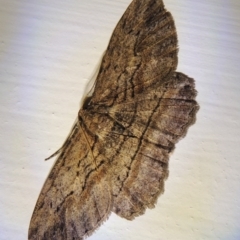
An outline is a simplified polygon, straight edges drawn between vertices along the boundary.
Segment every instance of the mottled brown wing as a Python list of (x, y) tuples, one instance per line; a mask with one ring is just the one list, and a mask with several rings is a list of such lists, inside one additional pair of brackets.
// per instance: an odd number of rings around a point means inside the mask
[(89, 150), (94, 141), (94, 139), (80, 128), (78, 123), (74, 129), (73, 132), (62, 151), (44, 185), (36, 205), (31, 221), (29, 229), (29, 240), (53, 240), (82, 239), (86, 236), (90, 235), (109, 215), (112, 208), (112, 195), (106, 173), (107, 167), (102, 156), (98, 154), (97, 158), (93, 157), (96, 153)]
[(112, 155), (112, 173), (111, 177), (112, 181), (114, 201), (114, 212), (127, 219), (131, 219), (144, 213), (145, 209), (154, 207), (157, 199), (164, 189), (164, 181), (168, 174), (168, 165), (169, 155), (173, 150), (178, 140), (184, 137), (189, 126), (194, 123), (197, 111), (199, 107), (195, 100), (196, 94), (194, 80), (181, 73), (174, 73), (170, 81), (163, 85), (159, 85), (149, 89), (144, 95), (140, 95), (131, 101), (115, 105), (109, 110), (109, 117), (114, 123), (109, 133), (105, 135), (104, 142), (112, 141), (112, 151), (106, 152), (106, 156)]
[(114, 31), (101, 65), (92, 97), (87, 101), (79, 112), (79, 121), (72, 134), (63, 149), (43, 188), (38, 200), (30, 223), (29, 240), (58, 239), (82, 239), (92, 233), (109, 215), (112, 210), (124, 218), (132, 219), (136, 216), (143, 214), (147, 207), (153, 207), (159, 195), (163, 190), (164, 180), (168, 173), (168, 162), (169, 154), (174, 148), (176, 142), (185, 135), (187, 129), (194, 120), (198, 106), (194, 99), (196, 94), (193, 80), (182, 74), (174, 72), (177, 65), (177, 37), (173, 19), (170, 13), (166, 11), (161, 0), (133, 0)]
[(120, 20), (115, 29), (110, 40), (109, 45), (103, 58), (98, 76), (96, 82), (95, 90), (90, 104), (103, 104), (109, 106), (126, 100), (135, 96), (135, 95), (144, 91), (150, 86), (156, 82), (165, 82), (176, 68), (177, 64), (177, 35), (173, 19), (170, 13), (165, 10), (162, 0), (148, 0), (146, 1), (134, 0), (130, 5)]

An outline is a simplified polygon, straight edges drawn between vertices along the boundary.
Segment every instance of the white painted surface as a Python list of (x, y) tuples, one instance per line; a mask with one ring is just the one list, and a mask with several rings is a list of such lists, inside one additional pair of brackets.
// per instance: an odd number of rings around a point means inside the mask
[[(113, 29), (130, 2), (130, 0), (113, 1), (109, 0), (71, 0), (67, 1), (27, 0), (0, 0), (0, 169), (1, 173), (0, 192), (0, 240), (27, 240), (27, 231), (33, 209), (42, 186), (54, 161), (45, 162), (44, 159), (60, 147), (69, 132), (77, 114), (81, 98), (86, 84), (93, 74), (107, 45)], [(128, 239), (135, 240), (149, 239), (154, 240), (235, 240), (240, 239), (240, 230), (239, 226), (240, 214), (239, 198), (240, 164), (239, 158), (240, 152), (240, 79), (240, 2), (236, 0), (225, 1), (221, 0), (183, 1), (165, 0), (166, 7), (174, 16), (178, 32), (180, 49), (178, 70), (196, 79), (196, 85), (199, 93), (197, 98), (201, 108), (197, 116), (197, 122), (190, 130), (186, 138), (178, 144), (170, 162), (170, 175), (166, 183), (166, 190), (159, 200), (155, 209), (147, 211), (145, 215), (131, 222), (120, 218), (113, 214), (89, 239), (94, 240)]]

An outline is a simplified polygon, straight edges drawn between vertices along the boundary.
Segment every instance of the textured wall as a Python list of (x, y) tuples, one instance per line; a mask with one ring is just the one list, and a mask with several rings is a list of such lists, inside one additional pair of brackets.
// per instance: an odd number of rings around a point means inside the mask
[[(114, 27), (131, 1), (127, 0), (115, 1), (106, 0), (32, 1), (0, 0), (0, 133), (0, 169), (1, 173), (0, 222), (0, 239), (26, 239), (29, 222), (36, 200), (54, 160), (45, 161), (43, 160), (60, 147), (74, 122), (86, 84), (93, 75), (96, 70)], [(240, 217), (239, 201), (240, 191), (239, 184), (240, 176), (239, 149), (240, 135), (240, 87), (239, 80), (240, 70), (239, 66), (240, 58), (240, 2), (236, 0), (225, 1), (209, 0), (195, 1), (187, 0), (183, 1), (165, 0), (166, 7), (173, 14), (178, 31), (180, 52), (178, 70), (195, 78), (198, 92), (198, 101), (201, 108), (197, 116), (197, 123), (190, 129), (186, 138), (179, 143), (170, 161), (170, 175), (166, 183), (166, 189), (154, 210), (148, 210), (145, 215), (131, 222), (120, 218), (113, 214), (107, 222), (89, 239), (96, 240), (126, 239), (137, 240), (147, 239), (156, 240), (197, 240), (208, 239), (235, 240), (240, 239), (239, 221)]]

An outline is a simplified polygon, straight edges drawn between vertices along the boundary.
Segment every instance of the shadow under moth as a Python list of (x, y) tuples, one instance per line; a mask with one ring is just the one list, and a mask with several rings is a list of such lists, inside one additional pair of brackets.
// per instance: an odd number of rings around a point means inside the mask
[(196, 94), (194, 80), (182, 73), (176, 72), (178, 47), (176, 30), (172, 16), (165, 8), (162, 0), (133, 0), (118, 23), (112, 35), (97, 76), (94, 90), (91, 96), (87, 98), (78, 113), (78, 119), (63, 147), (58, 152), (59, 156), (44, 185), (37, 201), (31, 220), (29, 230), (29, 240), (56, 240), (83, 239), (92, 234), (109, 216), (113, 212), (123, 218), (130, 220), (143, 214), (147, 208), (153, 208), (159, 196), (164, 191), (164, 182), (168, 175), (168, 167), (169, 155), (173, 150), (177, 142), (186, 135), (188, 127), (194, 123), (199, 106), (195, 100)]

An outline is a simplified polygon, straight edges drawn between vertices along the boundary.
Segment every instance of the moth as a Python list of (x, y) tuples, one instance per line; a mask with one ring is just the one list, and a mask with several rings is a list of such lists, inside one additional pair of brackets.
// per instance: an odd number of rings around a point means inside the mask
[(29, 240), (50, 240), (83, 239), (92, 234), (109, 216), (113, 212), (121, 217), (130, 220), (143, 214), (147, 208), (153, 208), (159, 196), (164, 190), (164, 182), (168, 175), (169, 154), (173, 151), (176, 143), (186, 135), (188, 127), (194, 123), (199, 106), (195, 100), (196, 96), (195, 84), (193, 79), (182, 73), (176, 72), (178, 47), (177, 42), (177, 34), (172, 15), (165, 8), (162, 0), (133, 0), (118, 23), (112, 35), (99, 70), (92, 95), (87, 97), (78, 113), (78, 119), (70, 135), (59, 152), (59, 156), (44, 185), (37, 202), (33, 213), (29, 229)]

